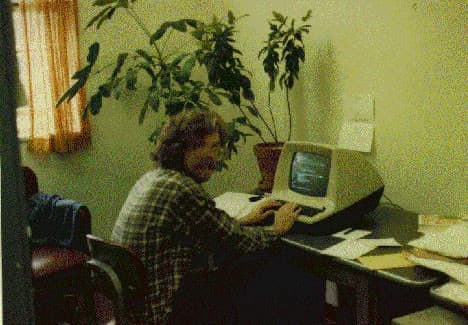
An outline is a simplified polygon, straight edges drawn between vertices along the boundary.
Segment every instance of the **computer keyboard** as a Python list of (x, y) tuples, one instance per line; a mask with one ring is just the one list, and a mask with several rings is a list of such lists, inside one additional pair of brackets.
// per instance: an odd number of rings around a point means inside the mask
[[(311, 217), (321, 212), (325, 211), (325, 207), (319, 208), (310, 207), (310, 206), (299, 205), (299, 206), (301, 209), (300, 215), (303, 215)], [(287, 203), (287, 201), (280, 200), (276, 200), (279, 202), (283, 204)]]

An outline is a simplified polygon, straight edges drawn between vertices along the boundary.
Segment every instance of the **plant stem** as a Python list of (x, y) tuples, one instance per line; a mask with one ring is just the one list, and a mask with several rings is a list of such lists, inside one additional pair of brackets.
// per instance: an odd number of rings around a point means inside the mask
[[(254, 103), (252, 101), (251, 105), (257, 110), (258, 114), (258, 116), (263, 123), (266, 127), (269, 132), (272, 136), (274, 140), (274, 142), (279, 143), (277, 135), (272, 130), (269, 125), (264, 118), (260, 113), (260, 112)], [(266, 142), (263, 138), (261, 139), (265, 142)]]
[[(239, 109), (243, 116), (245, 117), (248, 124), (253, 125), (248, 117), (244, 111), (241, 107), (242, 106), (238, 106)], [(264, 137), (260, 134), (257, 133), (263, 142), (265, 143), (267, 142)], [(262, 116), (260, 115), (259, 115), (260, 117)], [(263, 118), (262, 119), (263, 121)], [(268, 125), (267, 126), (268, 128)]]
[(94, 72), (93, 71), (93, 76), (97, 75), (104, 71), (106, 69), (115, 64), (116, 63), (110, 63), (102, 67), (98, 70)]
[(274, 136), (276, 142), (278, 142), (277, 137), (277, 130), (276, 123), (271, 106), (271, 91), (268, 91), (268, 106), (272, 122), (273, 126)]
[(288, 110), (289, 124), (288, 136), (288, 140), (289, 142), (291, 138), (292, 124), (292, 116), (290, 103), (289, 94), (289, 90), (287, 86), (286, 88), (286, 92), (287, 106)]
[[(131, 17), (135, 20), (137, 24), (143, 31), (147, 36), (149, 39), (152, 36), (150, 31), (149, 30), (143, 23), (136, 12), (131, 8), (129, 8), (131, 7), (127, 8), (127, 11)], [(154, 47), (157, 52), (160, 62), (163, 62), (162, 53), (156, 44), (153, 44)]]

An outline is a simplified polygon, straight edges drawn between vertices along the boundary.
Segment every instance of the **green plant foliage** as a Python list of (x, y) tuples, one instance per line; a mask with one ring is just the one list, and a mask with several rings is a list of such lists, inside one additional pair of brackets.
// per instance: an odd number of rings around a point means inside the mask
[[(309, 33), (311, 25), (305, 24), (295, 28), (295, 19), (290, 19), (277, 12), (273, 11), (273, 18), (269, 22), (270, 30), (266, 44), (258, 53), (259, 58), (263, 57), (263, 64), (264, 70), (269, 78), (269, 89), (270, 93), (275, 90), (277, 83), (281, 89), (285, 88), (286, 93), (289, 117), (289, 128), (288, 141), (291, 136), (291, 110), (289, 98), (289, 91), (293, 88), (295, 79), (299, 79), (300, 63), (305, 61), (305, 53), (303, 39), (303, 33)], [(304, 23), (310, 19), (312, 13), (310, 9), (301, 20)], [(276, 126), (273, 119), (273, 126)]]
[[(231, 104), (238, 112), (240, 116), (228, 122), (229, 130), (226, 157), (230, 159), (232, 152), (237, 152), (237, 143), (252, 135), (244, 130), (252, 131), (265, 141), (257, 122), (262, 123), (277, 142), (276, 132), (263, 117), (255, 102), (255, 95), (251, 88), (250, 74), (243, 65), (241, 51), (237, 49), (235, 39), (236, 25), (241, 17), (236, 17), (230, 10), (227, 15), (227, 21), (215, 17), (208, 23), (193, 19), (183, 19), (163, 22), (153, 31), (146, 27), (133, 8), (133, 3), (137, 0), (97, 0), (92, 4), (99, 9), (97, 14), (88, 21), (86, 28), (94, 27), (97, 31), (105, 23), (111, 22), (117, 11), (125, 12), (132, 18), (148, 40), (148, 47), (131, 49), (127, 52), (118, 54), (113, 62), (98, 66), (100, 50), (100, 42), (89, 45), (86, 66), (74, 74), (72, 78), (75, 82), (60, 98), (56, 106), (74, 97), (79, 90), (86, 85), (89, 79), (96, 75), (104, 76), (103, 81), (91, 95), (83, 113), (99, 114), (104, 101), (112, 97), (118, 100), (123, 92), (132, 92), (141, 91), (145, 93), (145, 101), (139, 112), (138, 121), (141, 125), (148, 117), (148, 111), (161, 112), (168, 116), (192, 109), (213, 109), (224, 104)], [(308, 32), (309, 24), (294, 28), (294, 20), (288, 28), (288, 20), (279, 13), (273, 12), (274, 17), (270, 24), (271, 30), (267, 45), (260, 51), (259, 56), (266, 54), (263, 63), (265, 71), (271, 80), (269, 89), (273, 90), (280, 71), (280, 62), (285, 61), (285, 70), (280, 76), (280, 85), (292, 88), (299, 71), (299, 61), (304, 61), (305, 56), (302, 40), (302, 33)], [(174, 53), (169, 55), (163, 45), (169, 31), (187, 34), (194, 38), (195, 45), (192, 50)], [(193, 71), (197, 68), (205, 71), (207, 80), (194, 78)], [(159, 134), (159, 125), (150, 136), (149, 140), (155, 142)]]

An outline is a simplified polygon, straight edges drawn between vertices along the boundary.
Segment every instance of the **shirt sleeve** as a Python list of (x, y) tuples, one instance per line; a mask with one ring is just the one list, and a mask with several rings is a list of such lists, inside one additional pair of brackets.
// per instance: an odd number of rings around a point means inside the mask
[(174, 211), (184, 226), (187, 235), (191, 238), (196, 241), (199, 246), (210, 251), (220, 250), (246, 253), (253, 252), (268, 247), (271, 243), (279, 238), (275, 232), (265, 227), (259, 227), (243, 226), (236, 220), (229, 216), (226, 212), (215, 207), (215, 203), (206, 193), (200, 185), (185, 188), (178, 193), (177, 206)]

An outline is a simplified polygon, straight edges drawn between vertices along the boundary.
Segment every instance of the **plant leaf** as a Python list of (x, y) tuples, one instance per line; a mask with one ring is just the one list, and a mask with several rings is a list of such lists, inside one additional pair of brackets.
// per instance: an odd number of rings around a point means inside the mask
[(75, 96), (78, 91), (83, 85), (85, 83), (81, 83), (81, 80), (79, 80), (71, 87), (66, 91), (58, 101), (56, 105), (56, 107), (57, 107), (68, 98), (68, 101)]
[(108, 20), (109, 19), (110, 20), (114, 14), (116, 9), (117, 8), (113, 8), (111, 9), (110, 9), (106, 16)]
[(231, 26), (232, 25), (235, 23), (235, 17), (232, 11), (230, 9), (228, 12), (228, 22)]
[(101, 92), (102, 96), (106, 98), (110, 97), (112, 89), (112, 86), (108, 83), (106, 83), (98, 87), (100, 94)]
[(259, 112), (258, 109), (253, 106), (249, 105), (247, 105), (247, 109), (249, 110), (250, 114), (251, 114), (256, 117), (259, 116)]
[(191, 54), (188, 53), (182, 53), (178, 55), (171, 61), (173, 62), (170, 62), (171, 66), (176, 66), (185, 58)]
[(197, 20), (191, 19), (185, 19), (186, 24), (194, 28), (197, 28), (198, 22)]
[(244, 116), (240, 116), (242, 117), (239, 117), (233, 120), (236, 122), (243, 125), (247, 125), (247, 118)]
[(94, 42), (89, 48), (88, 50), (87, 61), (88, 62), (92, 65), (95, 63), (99, 54), (99, 49), (100, 45), (98, 42)]
[(180, 31), (181, 32), (186, 32), (187, 30), (186, 24), (185, 23), (185, 19), (183, 19), (181, 20), (172, 22), (170, 25), (170, 26), (176, 30)]
[(128, 56), (128, 53), (120, 53), (118, 56), (116, 66), (111, 76), (111, 78), (113, 81), (118, 74), (119, 74), (124, 63)]
[(85, 82), (89, 76), (91, 69), (91, 65), (88, 65), (82, 69), (77, 71), (73, 74), (72, 79), (84, 79)]
[(149, 63), (145, 62), (142, 62), (137, 65), (136, 66), (136, 67), (144, 69), (148, 74), (151, 78), (153, 80), (157, 79), (156, 78), (156, 76), (153, 70), (151, 65)]
[(210, 99), (215, 105), (219, 106), (223, 103), (222, 102), (218, 96), (212, 91), (210, 90), (212, 89), (205, 88), (205, 90), (207, 93)]
[(148, 138), (149, 141), (153, 143), (156, 143), (159, 136), (160, 136), (161, 130), (162, 129), (161, 126), (157, 126), (153, 131), (149, 137)]
[(280, 22), (285, 22), (285, 17), (279, 13), (274, 11), (273, 10), (273, 15), (275, 19), (276, 20)]
[(152, 87), (148, 96), (147, 102), (151, 107), (153, 111), (158, 112), (160, 104), (160, 95), (158, 89), (154, 87)]
[(152, 65), (154, 65), (154, 62), (152, 57), (145, 51), (141, 49), (137, 49), (136, 52), (138, 54), (142, 57), (149, 63)]
[(182, 67), (182, 69), (180, 75), (183, 81), (187, 81), (190, 77), (192, 71), (195, 65), (196, 59), (196, 57), (192, 55), (185, 60), (185, 61)]
[(102, 106), (102, 96), (101, 92), (96, 92), (91, 98), (88, 104), (89, 107), (92, 114), (94, 115), (98, 114)]
[(135, 70), (131, 69), (128, 69), (126, 75), (126, 88), (130, 90), (136, 90), (137, 76), (137, 74)]
[(160, 27), (150, 38), (150, 44), (154, 44), (154, 42), (162, 38), (166, 31), (169, 26), (170, 25), (166, 22), (167, 23), (163, 23)]
[(242, 94), (244, 98), (245, 99), (250, 101), (254, 101), (255, 100), (255, 96), (253, 92), (250, 88), (245, 88), (243, 89), (242, 90)]
[(91, 19), (90, 19), (85, 28), (86, 29), (87, 29), (93, 25), (96, 21), (106, 14), (106, 12), (111, 8), (109, 7), (105, 7), (105, 8), (101, 10), (98, 14)]
[(145, 118), (146, 113), (148, 108), (148, 103), (149, 99), (147, 99), (144, 104), (140, 112), (138, 122), (140, 125), (142, 124)]
[(302, 17), (302, 21), (304, 22), (308, 20), (311, 16), (312, 12), (313, 11), (309, 9), (304, 17)]
[(118, 4), (117, 4), (119, 7), (128, 8), (128, 0), (118, 0)]
[(114, 87), (113, 91), (113, 95), (116, 100), (118, 100), (120, 98), (122, 91), (122, 89), (120, 83), (119, 83)]
[(97, 0), (92, 4), (95, 6), (104, 6), (115, 2), (119, 0)]
[(240, 106), (240, 96), (238, 91), (234, 91), (234, 93), (233, 91), (230, 97), (230, 102), (238, 106)]

